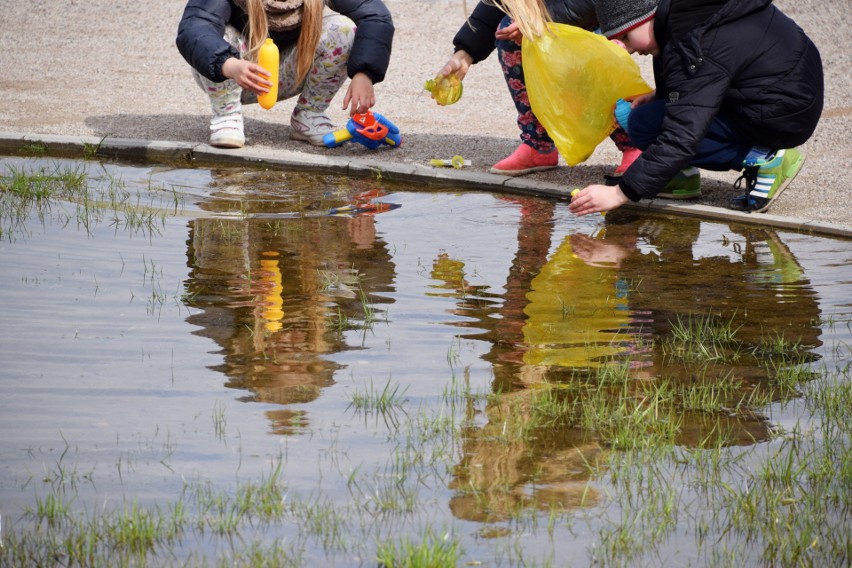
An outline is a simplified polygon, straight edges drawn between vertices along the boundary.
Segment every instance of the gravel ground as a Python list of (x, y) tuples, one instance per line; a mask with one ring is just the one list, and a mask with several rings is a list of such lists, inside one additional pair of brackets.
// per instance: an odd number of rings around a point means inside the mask
[[(152, 0), (136, 3), (95, 0), (48, 1), (35, 3), (5, 2), (3, 10), (5, 34), (0, 35), (0, 99), (0, 131), (7, 133), (52, 134), (206, 143), (209, 107), (173, 42), (184, 4), (181, 0)], [(396, 25), (393, 54), (386, 81), (377, 86), (377, 110), (400, 127), (405, 142), (397, 149), (379, 148), (370, 158), (394, 162), (426, 164), (430, 158), (460, 154), (472, 161), (472, 171), (484, 172), (519, 144), (514, 110), (494, 56), (474, 67), (465, 79), (464, 97), (452, 107), (438, 107), (421, 88), (452, 54), (451, 38), (475, 4), (475, 0), (386, 0)], [(844, 171), (852, 162), (852, 102), (852, 56), (848, 49), (852, 39), (852, 3), (848, 0), (777, 0), (777, 4), (812, 36), (822, 53), (826, 74), (826, 102), (822, 121), (812, 139), (802, 148), (808, 158), (799, 176), (772, 208), (772, 214), (852, 228), (852, 210), (846, 200), (850, 194)], [(330, 150), (288, 140), (289, 117), (294, 101), (284, 101), (268, 112), (255, 105), (246, 108), (246, 133), (250, 150), (273, 156), (281, 150), (341, 156), (364, 155), (370, 151), (355, 143)], [(618, 164), (619, 156), (612, 143), (605, 140), (585, 164), (532, 174), (524, 179), (575, 186), (598, 182)], [(723, 205), (734, 193), (736, 172), (703, 172), (703, 205)], [(333, 102), (329, 114), (343, 127), (348, 116), (341, 110), (343, 90)], [(650, 58), (636, 57), (645, 76), (651, 83)]]

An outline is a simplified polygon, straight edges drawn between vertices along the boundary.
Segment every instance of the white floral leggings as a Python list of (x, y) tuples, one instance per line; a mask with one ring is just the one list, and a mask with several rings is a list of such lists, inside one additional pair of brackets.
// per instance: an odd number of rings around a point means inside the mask
[[(350, 19), (339, 14), (328, 14), (323, 17), (323, 28), (312, 66), (305, 80), (298, 85), (295, 80), (296, 70), (296, 45), (283, 49), (280, 55), (278, 101), (299, 95), (294, 114), (304, 110), (320, 113), (325, 111), (346, 79), (348, 58), (354, 41), (355, 25)], [(232, 79), (218, 83), (211, 81), (193, 69), (193, 75), (196, 81), (209, 97), (214, 116), (222, 116), (241, 112), (242, 104), (257, 103), (257, 96), (252, 92), (244, 90)], [(246, 40), (236, 28), (227, 25), (224, 39), (245, 57), (248, 51)]]

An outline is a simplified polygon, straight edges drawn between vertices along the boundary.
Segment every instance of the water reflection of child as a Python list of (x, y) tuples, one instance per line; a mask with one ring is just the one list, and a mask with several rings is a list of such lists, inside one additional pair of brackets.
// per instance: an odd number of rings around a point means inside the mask
[[(193, 308), (186, 321), (199, 327), (197, 334), (214, 340), (221, 348), (222, 362), (214, 368), (224, 374), (226, 386), (251, 393), (242, 398), (283, 405), (311, 402), (325, 386), (333, 384), (336, 365), (324, 355), (345, 349), (345, 341), (335, 321), (356, 321), (363, 308), (357, 289), (368, 295), (390, 291), (393, 280), (393, 266), (384, 243), (375, 236), (373, 213), (385, 210), (374, 202), (382, 193), (374, 189), (358, 193), (346, 207), (345, 218), (329, 214), (324, 201), (321, 215), (292, 216), (280, 219), (252, 218), (251, 214), (270, 206), (270, 194), (259, 191), (256, 201), (244, 188), (268, 184), (267, 171), (211, 170), (214, 180), (210, 185), (219, 188), (214, 197), (199, 204), (204, 211), (233, 211), (235, 197), (240, 196), (239, 210), (246, 215), (240, 219), (201, 218), (191, 221), (187, 255), (191, 269), (186, 286)], [(309, 423), (309, 410), (276, 409), (267, 412), (275, 433), (294, 433)], [(283, 200), (291, 193), (281, 192)]]
[[(503, 521), (522, 508), (572, 508), (593, 505), (600, 497), (589, 484), (589, 465), (605, 457), (606, 450), (595, 441), (595, 435), (573, 427), (552, 429), (535, 436), (512, 438), (506, 432), (530, 419), (536, 394), (560, 381), (558, 370), (590, 365), (589, 354), (569, 347), (580, 337), (613, 333), (625, 321), (631, 326), (619, 339), (622, 343), (632, 336), (651, 338), (654, 351), (638, 355), (657, 367), (631, 371), (637, 385), (664, 376), (673, 381), (678, 375), (669, 374), (659, 344), (678, 314), (699, 313), (722, 306), (735, 313), (747, 307), (749, 334), (760, 334), (765, 321), (809, 346), (817, 344), (815, 296), (802, 280), (802, 271), (793, 269), (796, 260), (774, 232), (745, 232), (741, 248), (720, 234), (719, 247), (728, 248), (731, 255), (695, 249), (702, 226), (696, 220), (656, 221), (652, 218), (612, 221), (594, 235), (570, 234), (549, 260), (550, 224), (547, 209), (537, 208), (537, 202), (520, 200), (527, 214), (522, 216), (518, 233), (518, 250), (509, 275), (499, 318), (484, 312), (477, 317), (493, 347), (485, 358), (493, 363), (497, 396), (489, 400), (484, 410), (486, 424), (464, 430), (463, 458), (454, 470), (450, 507), (455, 517), (480, 522)], [(748, 445), (771, 437), (771, 423), (755, 412), (710, 414), (684, 411), (676, 443), (691, 446), (709, 443)], [(743, 379), (743, 395), (766, 378), (766, 367), (744, 360), (705, 370), (702, 380), (715, 380), (732, 372)], [(603, 308), (602, 315), (571, 311), (568, 300)], [(622, 304), (625, 315), (620, 321), (605, 295)], [(616, 348), (600, 342), (602, 358), (610, 357)], [(785, 283), (763, 277), (768, 274), (785, 275)], [(798, 315), (782, 329), (781, 319), (789, 319), (791, 310)], [(615, 282), (631, 282), (629, 286), (615, 286)], [(474, 310), (466, 310), (467, 317), (476, 315)], [(578, 287), (595, 289), (578, 293)], [(781, 295), (777, 286), (787, 286)]]
[[(774, 384), (774, 372), (784, 367), (777, 362), (786, 355), (767, 353), (765, 341), (784, 338), (794, 351), (819, 347), (819, 309), (816, 298), (795, 258), (776, 232), (770, 229), (736, 228), (726, 231), (719, 226), (690, 219), (668, 220), (625, 218), (618, 222), (608, 222), (606, 230), (596, 238), (584, 238), (574, 253), (586, 262), (596, 263), (613, 258), (612, 247), (622, 247), (618, 264), (619, 279), (632, 283), (627, 299), (631, 313), (642, 315), (634, 319), (635, 332), (652, 339), (653, 349), (643, 356), (652, 358), (646, 372), (655, 377), (665, 377), (676, 384), (722, 381), (735, 377), (740, 381), (739, 395), (745, 399), (755, 389), (775, 393), (775, 397), (790, 396)], [(675, 321), (689, 321), (696, 318), (711, 322), (730, 322), (737, 332), (737, 357), (706, 362), (682, 360), (663, 348)], [(713, 414), (684, 412), (677, 443), (694, 446), (709, 435), (729, 444), (750, 444), (770, 438), (771, 423), (755, 412)]]
[(441, 280), (449, 287), (457, 286), (459, 302), (465, 302), (465, 318), (475, 317), (483, 332), (476, 337), (491, 342), (491, 350), (482, 357), (491, 363), (494, 375), (493, 390), (501, 395), (489, 399), (484, 411), (487, 421), (483, 426), (465, 429), (463, 439), (463, 458), (454, 470), (455, 477), (448, 486), (457, 492), (450, 500), (450, 509), (457, 518), (479, 522), (498, 522), (513, 518), (521, 509), (532, 508), (545, 511), (564, 510), (593, 506), (601, 497), (590, 483), (591, 465), (598, 463), (605, 453), (602, 447), (580, 430), (571, 426), (554, 428), (535, 436), (516, 436), (514, 430), (507, 436), (507, 423), (521, 428), (530, 417), (533, 400), (540, 388), (546, 388), (548, 366), (527, 362), (531, 348), (525, 339), (531, 284), (546, 268), (552, 238), (555, 204), (538, 198), (519, 197), (506, 200), (517, 204), (520, 214), (517, 236), (517, 248), (507, 276), (500, 303), (476, 301), (477, 287), (464, 280), (460, 262), (439, 258)]

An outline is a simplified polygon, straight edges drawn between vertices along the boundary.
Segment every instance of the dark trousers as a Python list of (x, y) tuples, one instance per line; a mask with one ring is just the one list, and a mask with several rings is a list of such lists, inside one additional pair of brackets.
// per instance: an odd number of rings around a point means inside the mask
[[(700, 143), (696, 154), (690, 162), (690, 165), (703, 169), (719, 171), (742, 170), (743, 161), (751, 148), (750, 144), (744, 141), (721, 119), (717, 117), (712, 123), (704, 138)], [(628, 126), (630, 139), (636, 147), (643, 150), (653, 144), (662, 132), (662, 124), (665, 114), (666, 100), (657, 100), (637, 107), (630, 112)]]

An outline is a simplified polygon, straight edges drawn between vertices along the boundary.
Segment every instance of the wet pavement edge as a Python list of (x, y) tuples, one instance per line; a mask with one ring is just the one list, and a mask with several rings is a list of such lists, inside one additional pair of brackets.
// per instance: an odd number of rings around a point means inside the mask
[[(218, 164), (264, 166), (363, 177), (381, 177), (388, 180), (427, 183), (443, 187), (452, 187), (515, 194), (532, 195), (567, 199), (567, 191), (564, 186), (480, 172), (428, 167), (414, 164), (334, 157), (283, 150), (266, 152), (243, 148), (236, 150), (221, 150), (205, 144), (193, 144), (169, 141), (12, 133), (0, 133), (0, 152), (4, 155), (33, 155), (24, 153), (26, 144), (42, 143), (47, 147), (45, 156), (84, 159), (89, 152), (100, 158), (124, 159), (131, 161), (145, 161), (203, 167)], [(807, 219), (761, 213), (746, 213), (710, 206), (662, 200), (650, 200), (637, 203), (628, 203), (624, 207), (640, 210), (645, 209), (661, 213), (787, 229), (810, 234), (852, 239), (852, 228)]]

